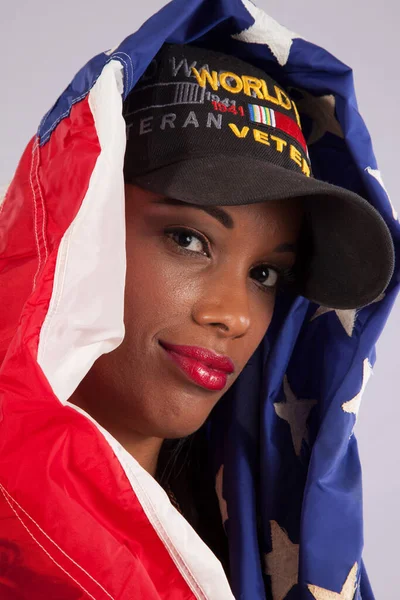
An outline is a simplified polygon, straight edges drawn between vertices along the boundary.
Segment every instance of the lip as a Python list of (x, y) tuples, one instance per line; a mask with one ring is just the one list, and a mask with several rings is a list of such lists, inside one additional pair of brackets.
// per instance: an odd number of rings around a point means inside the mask
[(202, 347), (183, 345), (177, 345), (160, 340), (160, 344), (165, 348), (174, 352), (180, 355), (189, 357), (201, 363), (214, 370), (222, 371), (229, 374), (234, 372), (235, 367), (232, 361), (229, 357), (217, 354), (214, 352)]
[(214, 391), (223, 389), (227, 382), (227, 378), (228, 374), (233, 373), (235, 369), (233, 362), (229, 358), (215, 353), (201, 347), (176, 345), (159, 340), (160, 345), (164, 348), (170, 357), (192, 381), (203, 387)]

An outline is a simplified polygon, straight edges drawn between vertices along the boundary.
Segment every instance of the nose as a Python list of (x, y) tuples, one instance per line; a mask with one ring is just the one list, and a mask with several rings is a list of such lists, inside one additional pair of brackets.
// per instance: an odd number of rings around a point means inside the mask
[(192, 312), (193, 318), (200, 326), (211, 325), (216, 327), (227, 337), (241, 337), (248, 331), (251, 322), (250, 317), (250, 310), (248, 292), (245, 282), (239, 283), (235, 277), (236, 285), (232, 285), (232, 280), (229, 285), (221, 281), (217, 282), (213, 281), (211, 285), (207, 289), (202, 297), (194, 306)]

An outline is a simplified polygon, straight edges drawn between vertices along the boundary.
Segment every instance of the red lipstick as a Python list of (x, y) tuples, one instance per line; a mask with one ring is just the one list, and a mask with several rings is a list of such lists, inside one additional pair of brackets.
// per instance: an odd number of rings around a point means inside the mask
[(160, 344), (174, 361), (191, 380), (205, 388), (212, 390), (220, 390), (225, 387), (227, 380), (227, 375), (234, 372), (235, 368), (233, 363), (229, 357), (219, 355), (205, 348), (193, 346), (171, 344), (160, 340)]

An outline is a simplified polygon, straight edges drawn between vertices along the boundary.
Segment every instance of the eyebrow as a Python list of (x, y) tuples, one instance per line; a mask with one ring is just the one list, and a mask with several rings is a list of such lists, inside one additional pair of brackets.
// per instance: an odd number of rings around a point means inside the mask
[(297, 246), (299, 245), (292, 243), (283, 243), (279, 245), (272, 251), (275, 252), (279, 253), (290, 252), (295, 253), (297, 250)]
[(218, 207), (214, 206), (210, 206), (200, 205), (189, 203), (179, 200), (171, 198), (164, 198), (153, 201), (158, 204), (188, 207), (193, 208), (199, 209), (204, 211), (216, 219), (224, 226), (228, 229), (232, 229), (236, 226), (231, 216), (224, 210)]
[[(224, 210), (216, 206), (199, 205), (185, 202), (177, 199), (165, 197), (160, 199), (153, 200), (153, 203), (157, 204), (166, 205), (188, 207), (202, 210), (218, 220), (220, 223), (228, 229), (232, 229), (236, 226), (231, 216)], [(287, 243), (282, 243), (275, 248), (272, 252), (283, 253), (290, 252), (295, 253), (297, 249), (297, 244)]]

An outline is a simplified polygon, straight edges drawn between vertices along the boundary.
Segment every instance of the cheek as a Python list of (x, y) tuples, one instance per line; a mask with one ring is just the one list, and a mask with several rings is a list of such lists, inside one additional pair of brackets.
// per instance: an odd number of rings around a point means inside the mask
[(139, 248), (129, 248), (127, 255), (127, 267), (125, 297), (125, 313), (128, 318), (140, 315), (142, 324), (146, 322), (152, 330), (169, 324), (170, 320), (177, 316), (182, 319), (200, 293), (200, 281), (181, 266), (179, 259), (169, 257), (167, 253), (153, 247), (143, 246)]
[(250, 279), (240, 290), (238, 300), (232, 301), (232, 290), (239, 283), (232, 280), (232, 274), (225, 281), (224, 276), (232, 270), (225, 266), (212, 274), (204, 271), (201, 266), (194, 266), (183, 256), (178, 256), (152, 242), (147, 244), (145, 238), (136, 243), (139, 236), (131, 234), (127, 252), (127, 267), (125, 297), (125, 315), (126, 337), (140, 341), (159, 335), (162, 331), (167, 329), (179, 331), (192, 320), (192, 315), (199, 317), (208, 312), (209, 308), (225, 305), (226, 315), (231, 309), (235, 311), (244, 310), (249, 320), (249, 328), (242, 342), (241, 355), (242, 365), (248, 360), (262, 340), (271, 322), (275, 301), (274, 295), (266, 294), (255, 289)]

